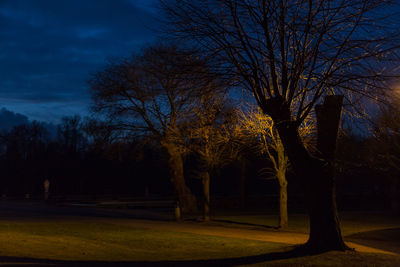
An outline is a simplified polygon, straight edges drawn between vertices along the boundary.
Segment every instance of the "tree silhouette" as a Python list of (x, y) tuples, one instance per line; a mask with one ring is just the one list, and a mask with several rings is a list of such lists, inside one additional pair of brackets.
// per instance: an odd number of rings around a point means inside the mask
[(197, 174), (201, 179), (203, 186), (203, 212), (205, 221), (210, 221), (210, 180), (213, 172), (221, 168), (232, 161), (234, 157), (238, 152), (234, 147), (233, 138), (237, 137), (238, 133), (235, 129), (235, 120), (232, 106), (230, 104), (225, 93), (222, 91), (220, 92), (211, 92), (202, 95), (196, 100), (197, 104), (193, 109), (190, 119), (191, 123), (188, 124), (189, 150), (196, 155), (198, 166)]
[[(240, 109), (238, 110), (239, 124), (243, 135), (248, 135), (253, 136), (259, 140), (258, 147), (260, 152), (268, 157), (272, 164), (272, 173), (278, 180), (280, 189), (279, 200), (280, 205), (279, 220), (279, 227), (284, 228), (288, 226), (287, 195), (287, 189), (288, 183), (286, 178), (286, 174), (289, 166), (289, 161), (278, 132), (271, 117), (264, 114), (259, 108), (250, 106), (247, 110)], [(300, 126), (299, 133), (302, 139), (303, 140), (307, 139), (309, 140), (314, 128), (309, 119)]]
[(375, 156), (370, 159), (373, 165), (378, 166), (388, 174), (392, 182), (391, 187), (391, 204), (393, 213), (398, 214), (400, 209), (399, 205), (400, 201), (399, 197), (400, 187), (400, 180), (398, 176), (400, 172), (400, 111), (399, 100), (397, 97), (393, 97), (391, 101), (390, 105), (381, 106), (381, 108), (375, 120), (374, 139), (372, 146), (372, 152)]
[[(386, 7), (387, 1), (363, 0), (312, 0), (308, 1), (294, 0), (207, 0), (203, 1), (183, 0), (161, 2), (170, 22), (172, 33), (177, 37), (195, 44), (203, 51), (211, 56), (217, 64), (214, 69), (234, 79), (241, 87), (251, 90), (258, 105), (264, 113), (270, 116), (275, 124), (292, 167), (304, 189), (310, 221), (310, 237), (304, 248), (315, 251), (342, 250), (347, 248), (342, 239), (337, 213), (334, 189), (333, 151), (328, 153), (328, 149), (334, 149), (335, 139), (329, 134), (321, 134), (319, 148), (325, 150), (313, 156), (305, 146), (299, 135), (299, 126), (325, 96), (341, 93), (346, 95), (346, 101), (351, 100), (348, 96), (359, 95), (374, 98), (385, 95), (384, 82), (396, 76), (393, 65), (398, 47), (397, 38), (394, 31), (388, 30), (390, 23)], [(326, 123), (331, 116), (337, 118), (333, 109), (340, 110), (340, 99), (329, 98), (319, 115), (322, 128), (331, 129)]]
[(147, 49), (140, 55), (111, 64), (103, 71), (96, 74), (90, 83), (94, 104), (94, 110), (108, 116), (108, 121), (127, 138), (132, 135), (149, 135), (161, 145), (167, 153), (171, 181), (180, 204), (184, 212), (196, 211), (197, 207), (196, 199), (185, 183), (182, 156), (185, 151), (185, 131), (188, 117), (195, 106), (197, 97), (206, 91), (212, 84), (212, 79), (208, 74), (208, 68), (204, 60), (189, 50), (181, 49), (174, 45), (158, 45)]
[(63, 151), (68, 154), (76, 154), (81, 151), (85, 149), (87, 145), (87, 141), (84, 135), (84, 131), (83, 129), (84, 125), (79, 115), (74, 115), (76, 116), (64, 117), (62, 118), (60, 123), (57, 128), (57, 140)]

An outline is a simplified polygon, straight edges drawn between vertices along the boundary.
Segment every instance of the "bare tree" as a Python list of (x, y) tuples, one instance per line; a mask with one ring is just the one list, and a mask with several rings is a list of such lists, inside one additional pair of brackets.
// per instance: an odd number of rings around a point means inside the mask
[(9, 132), (3, 133), (0, 136), (1, 144), (7, 157), (15, 161), (32, 159), (36, 160), (43, 156), (45, 152), (45, 147), (48, 142), (49, 144), (49, 134), (45, 127), (37, 121), (33, 121), (32, 123), (18, 125), (13, 127)]
[(87, 141), (84, 135), (83, 130), (83, 123), (79, 115), (68, 117), (63, 117), (60, 123), (57, 128), (57, 137), (58, 141), (62, 148), (66, 153), (75, 154), (84, 150), (87, 145)]
[[(287, 195), (287, 189), (288, 183), (286, 178), (286, 174), (289, 166), (289, 161), (278, 132), (271, 117), (263, 113), (259, 108), (250, 106), (247, 110), (240, 109), (238, 110), (239, 124), (243, 134), (253, 136), (259, 140), (259, 148), (261, 153), (267, 155), (272, 164), (272, 173), (278, 180), (280, 189), (279, 200), (280, 205), (279, 220), (279, 227), (284, 228), (288, 226)], [(299, 130), (300, 136), (304, 142), (309, 142), (314, 127), (309, 119), (308, 121), (303, 122)]]
[(392, 212), (395, 214), (399, 213), (400, 209), (400, 201), (399, 197), (400, 187), (400, 181), (399, 177), (400, 171), (400, 113), (399, 98), (393, 97), (391, 105), (382, 106), (380, 112), (379, 112), (375, 122), (376, 123), (374, 131), (374, 142), (372, 145), (372, 152), (375, 156), (371, 159), (371, 163), (383, 170), (388, 174), (390, 180), (391, 178), (391, 204)]
[(197, 105), (192, 109), (193, 113), (191, 117), (191, 122), (188, 129), (189, 143), (189, 148), (196, 156), (199, 167), (198, 173), (203, 185), (203, 213), (205, 221), (210, 221), (210, 182), (212, 173), (232, 161), (233, 158), (237, 152), (234, 147), (231, 141), (238, 133), (235, 129), (233, 108), (231, 107), (226, 95), (224, 92), (210, 92), (201, 96), (197, 99)]
[[(383, 95), (383, 82), (394, 77), (396, 73), (390, 72), (393, 68), (389, 61), (394, 58), (393, 52), (398, 50), (397, 36), (386, 28), (388, 20), (386, 5), (389, 1), (362, 0), (207, 0), (160, 1), (168, 16), (173, 33), (178, 37), (183, 37), (198, 45), (199, 49), (208, 52), (219, 64), (216, 69), (232, 77), (244, 88), (250, 90), (262, 111), (271, 117), (275, 124), (292, 167), (304, 188), (310, 221), (310, 237), (304, 248), (313, 251), (342, 250), (347, 248), (343, 241), (338, 218), (334, 190), (334, 174), (333, 153), (321, 152), (315, 157), (308, 151), (299, 135), (299, 126), (315, 107), (326, 95), (346, 92), (346, 97), (356, 94), (373, 98)], [(340, 108), (340, 99), (330, 98), (325, 108), (321, 109), (319, 113)], [(334, 149), (334, 138), (329, 147)]]
[(96, 74), (90, 83), (94, 104), (95, 111), (101, 112), (109, 117), (108, 121), (126, 137), (133, 134), (150, 135), (165, 149), (168, 155), (168, 163), (170, 171), (170, 178), (179, 202), (184, 212), (191, 212), (197, 209), (196, 199), (185, 183), (182, 156), (184, 149), (184, 134), (181, 130), (185, 128), (186, 118), (193, 108), (197, 94), (209, 85), (203, 78), (207, 68), (205, 63), (200, 57), (193, 55), (192, 51), (180, 49), (173, 45), (159, 46), (147, 48), (142, 55), (133, 57), (110, 65), (103, 71)]

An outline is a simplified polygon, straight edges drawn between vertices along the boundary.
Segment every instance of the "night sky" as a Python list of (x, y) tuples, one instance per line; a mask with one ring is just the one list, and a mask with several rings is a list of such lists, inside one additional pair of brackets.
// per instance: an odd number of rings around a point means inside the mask
[(5, 108), (14, 112), (24, 114), (30, 119), (57, 123), (62, 116), (68, 116), (76, 114), (83, 116), (87, 115), (90, 99), (87, 83), (91, 73), (101, 70), (109, 59), (128, 56), (150, 42), (155, 39), (156, 31), (158, 22), (157, 17), (156, 0), (0, 0), (0, 108)]

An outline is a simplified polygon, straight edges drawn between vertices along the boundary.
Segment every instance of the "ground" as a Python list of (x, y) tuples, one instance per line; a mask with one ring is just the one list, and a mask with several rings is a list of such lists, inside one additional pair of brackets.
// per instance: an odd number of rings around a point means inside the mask
[(103, 209), (84, 207), (62, 207), (35, 202), (0, 202), (0, 266), (136, 266), (210, 266), (324, 266), (400, 266), (400, 218), (380, 213), (341, 213), (343, 233), (346, 243), (356, 251), (338, 252), (331, 252), (318, 255), (298, 255), (292, 252), (294, 245), (304, 243), (307, 238), (307, 221), (304, 215), (290, 216), (291, 227), (283, 231), (274, 228), (277, 218), (271, 215), (234, 215), (228, 214), (214, 217), (215, 221), (208, 223), (191, 220), (183, 222), (166, 221), (165, 213), (155, 213), (150, 210), (137, 210)]

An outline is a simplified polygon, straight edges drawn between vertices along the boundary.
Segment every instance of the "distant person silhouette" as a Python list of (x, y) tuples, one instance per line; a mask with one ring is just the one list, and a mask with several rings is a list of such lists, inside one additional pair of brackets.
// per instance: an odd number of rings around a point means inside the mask
[(49, 193), (50, 181), (47, 179), (46, 179), (43, 184), (44, 184), (44, 194), (45, 192), (44, 197), (46, 201), (47, 201), (49, 197)]

